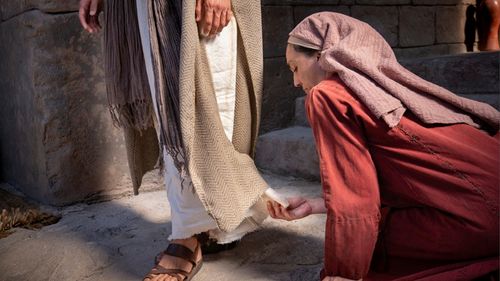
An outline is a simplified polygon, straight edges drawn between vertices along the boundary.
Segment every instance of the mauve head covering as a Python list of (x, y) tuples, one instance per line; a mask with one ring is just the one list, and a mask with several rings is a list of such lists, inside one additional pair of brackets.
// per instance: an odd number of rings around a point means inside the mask
[(319, 64), (325, 71), (337, 74), (340, 78), (369, 109), (378, 118), (382, 118), (389, 127), (393, 127), (397, 125), (406, 109), (410, 110), (423, 122), (429, 124), (446, 124), (465, 123), (479, 128), (481, 121), (487, 123), (497, 132), (500, 122), (500, 115), (498, 111), (489, 105), (460, 97), (445, 89), (421, 78), (406, 69), (398, 63), (391, 48), (381, 35), (367, 24), (348, 16), (331, 12), (321, 12), (309, 16), (296, 26), (289, 34), (288, 43), (322, 51)]

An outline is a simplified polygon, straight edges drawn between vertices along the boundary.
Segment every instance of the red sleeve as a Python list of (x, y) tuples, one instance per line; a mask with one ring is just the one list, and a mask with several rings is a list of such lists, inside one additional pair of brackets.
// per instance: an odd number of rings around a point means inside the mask
[(321, 84), (313, 89), (306, 101), (306, 112), (313, 131), (320, 160), (320, 170), (326, 207), (328, 211), (325, 235), (325, 264), (324, 275), (329, 276), (339, 276), (351, 279), (359, 279), (364, 277), (368, 272), (378, 233), (378, 224), (380, 217), (380, 204), (379, 191), (376, 170), (365, 137), (363, 127), (363, 114), (356, 114), (365, 109), (340, 85), (333, 82), (328, 84)]

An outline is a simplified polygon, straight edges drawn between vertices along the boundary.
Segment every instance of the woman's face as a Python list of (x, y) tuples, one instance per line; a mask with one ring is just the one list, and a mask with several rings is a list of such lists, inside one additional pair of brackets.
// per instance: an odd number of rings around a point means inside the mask
[(306, 94), (309, 94), (310, 90), (315, 86), (328, 77), (328, 75), (319, 65), (318, 60), (320, 56), (320, 52), (319, 51), (315, 54), (311, 56), (305, 53), (299, 52), (294, 49), (293, 45), (288, 44), (286, 51), (286, 60), (289, 67), (293, 74), (294, 83), (295, 87), (302, 87)]

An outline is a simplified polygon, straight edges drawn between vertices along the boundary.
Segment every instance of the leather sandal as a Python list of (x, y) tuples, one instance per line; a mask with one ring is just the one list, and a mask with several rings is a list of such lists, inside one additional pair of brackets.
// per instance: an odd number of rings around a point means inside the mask
[[(178, 244), (170, 243), (166, 250), (161, 253), (155, 260), (155, 265), (151, 271), (145, 276), (143, 280), (151, 280), (158, 275), (166, 274), (171, 276), (175, 278), (179, 281), (190, 281), (198, 272), (202, 268), (203, 259), (197, 262), (196, 260), (197, 256), (197, 252), (201, 250), (200, 248), (200, 244), (198, 243), (194, 251), (192, 251), (188, 248), (182, 245)], [(188, 272), (178, 268), (165, 268), (159, 264), (160, 260), (166, 256), (172, 256), (180, 258), (192, 264), (192, 269)]]

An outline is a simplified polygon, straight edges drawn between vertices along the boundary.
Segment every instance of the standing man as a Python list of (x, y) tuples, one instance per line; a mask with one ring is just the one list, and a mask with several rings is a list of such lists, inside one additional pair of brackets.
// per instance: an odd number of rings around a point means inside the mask
[(252, 158), (259, 126), (262, 82), (262, 50), (260, 0), (200, 0), (194, 1), (134, 0), (80, 0), (80, 21), (86, 30), (94, 34), (101, 28), (98, 17), (104, 5), (106, 20), (105, 30), (106, 80), (110, 109), (115, 123), (124, 128), (133, 183), (136, 192), (144, 173), (151, 169), (156, 161), (158, 139), (168, 196), (172, 211), (172, 230), (170, 247), (157, 257), (155, 266), (144, 280), (190, 280), (199, 269), (202, 261), (202, 250), (196, 234), (206, 233), (220, 244), (227, 244), (238, 240), (247, 233), (256, 229), (267, 215), (261, 196), (268, 187), (256, 168)]

